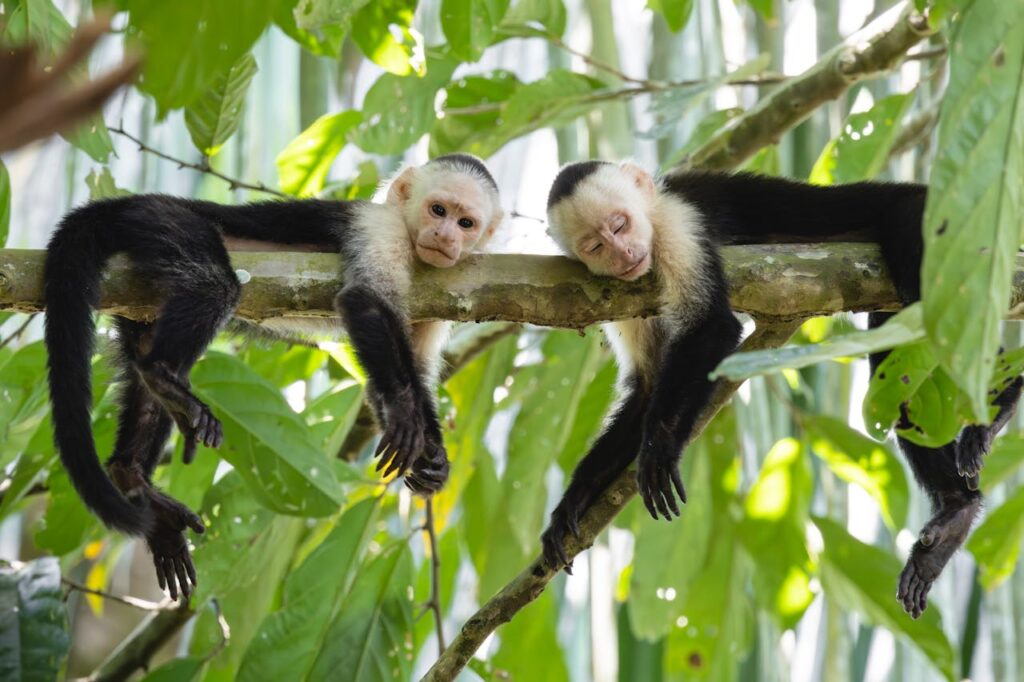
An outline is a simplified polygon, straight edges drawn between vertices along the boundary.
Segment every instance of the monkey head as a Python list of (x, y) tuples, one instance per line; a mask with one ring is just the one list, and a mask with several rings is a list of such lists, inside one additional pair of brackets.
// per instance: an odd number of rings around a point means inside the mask
[(592, 273), (630, 281), (645, 275), (651, 268), (653, 227), (650, 218), (650, 211), (658, 193), (653, 178), (641, 168), (631, 163), (614, 164), (602, 161), (586, 161), (567, 165), (561, 169), (552, 186), (548, 200), (549, 233), (565, 253), (582, 261)]
[(451, 267), (459, 261), (463, 253), (482, 249), (503, 220), (497, 185), (482, 161), (473, 156), (465, 154), (452, 154), (435, 158), (424, 166), (407, 168), (396, 177), (389, 188), (387, 201), (400, 207), (417, 256), (421, 261), (436, 267)]

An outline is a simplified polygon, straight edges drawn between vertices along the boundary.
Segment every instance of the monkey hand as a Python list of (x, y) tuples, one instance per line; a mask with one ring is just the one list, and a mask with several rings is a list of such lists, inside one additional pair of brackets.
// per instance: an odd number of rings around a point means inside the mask
[(686, 504), (686, 493), (680, 477), (678, 465), (680, 447), (673, 437), (671, 431), (664, 425), (659, 425), (653, 435), (645, 435), (639, 458), (637, 477), (639, 492), (650, 515), (656, 520), (662, 515), (667, 521), (681, 514), (675, 498), (677, 494), (682, 503)]
[(571, 575), (573, 562), (566, 551), (564, 540), (570, 534), (578, 540), (581, 536), (578, 521), (581, 510), (574, 504), (567, 504), (564, 499), (552, 513), (550, 524), (541, 537), (544, 560), (548, 567), (555, 571), (563, 568), (567, 574)]
[(395, 471), (399, 477), (405, 475), (416, 460), (423, 452), (426, 445), (425, 429), (426, 420), (422, 410), (422, 401), (418, 400), (412, 387), (407, 385), (393, 397), (384, 401), (382, 408), (383, 414), (382, 436), (374, 455), (380, 459), (376, 467), (377, 472), (382, 470), (385, 478)]
[(180, 592), (182, 599), (186, 600), (190, 597), (193, 587), (197, 585), (197, 577), (184, 532), (187, 527), (198, 533), (203, 533), (205, 528), (199, 516), (178, 501), (155, 489), (150, 489), (147, 493), (148, 501), (153, 512), (154, 522), (152, 527), (146, 534), (146, 542), (152, 555), (160, 589), (167, 589), (172, 599), (177, 600)]
[(415, 493), (424, 496), (428, 496), (439, 491), (447, 480), (449, 473), (449, 461), (440, 434), (427, 437), (425, 448), (422, 455), (413, 462), (411, 469), (405, 480), (405, 485)]

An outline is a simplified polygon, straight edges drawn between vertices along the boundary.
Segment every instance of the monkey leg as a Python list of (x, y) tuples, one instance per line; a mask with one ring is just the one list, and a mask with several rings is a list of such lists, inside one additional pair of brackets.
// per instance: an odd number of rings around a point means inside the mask
[(958, 473), (968, 479), (968, 485), (973, 489), (977, 489), (979, 474), (983, 465), (983, 457), (988, 454), (998, 433), (1016, 413), (1024, 382), (1024, 377), (1012, 378), (993, 403), (998, 407), (998, 412), (990, 425), (972, 425), (964, 428), (956, 444), (956, 462)]
[(239, 285), (229, 267), (220, 272), (210, 271), (208, 279), (182, 276), (188, 286), (178, 285), (162, 306), (153, 328), (152, 339), (147, 352), (135, 362), (134, 366), (146, 388), (155, 396), (177, 425), (184, 438), (184, 461), (191, 462), (199, 443), (210, 447), (219, 447), (223, 439), (222, 427), (208, 406), (191, 392), (187, 374), (233, 311), (239, 297)]

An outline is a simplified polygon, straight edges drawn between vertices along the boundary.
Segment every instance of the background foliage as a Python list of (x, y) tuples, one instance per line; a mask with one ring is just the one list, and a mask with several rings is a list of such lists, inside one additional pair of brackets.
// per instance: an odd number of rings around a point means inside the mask
[[(893, 596), (902, 561), (928, 510), (891, 445), (879, 442), (907, 401), (923, 431), (907, 435), (925, 443), (945, 442), (966, 421), (985, 418), (989, 384), (1024, 367), (1021, 352), (995, 362), (997, 348), (1021, 346), (1018, 325), (1000, 326), (1020, 235), (1024, 150), (1024, 4), (999, 0), (939, 0), (930, 9), (940, 33), (892, 73), (854, 89), (754, 156), (747, 168), (825, 183), (871, 179), (931, 180), (923, 302), (881, 333), (859, 334), (860, 319), (811, 320), (799, 331), (796, 349), (733, 358), (722, 372), (755, 377), (688, 450), (683, 469), (690, 497), (682, 520), (656, 524), (633, 502), (587, 555), (485, 646), (464, 678), (536, 680), (841, 679), (1020, 679), (1024, 674), (1024, 577), (1015, 571), (1024, 534), (1024, 440), (1013, 424), (988, 460), (981, 484), (990, 497), (985, 518), (933, 592), (933, 604), (919, 622), (904, 616)], [(140, 84), (66, 139), (14, 154), (0, 162), (0, 239), (9, 247), (41, 246), (61, 212), (85, 199), (156, 190), (223, 201), (260, 199), (272, 194), (364, 198), (400, 163), (458, 150), (489, 157), (509, 208), (539, 217), (558, 162), (595, 156), (636, 156), (652, 168), (673, 166), (769, 92), (781, 74), (796, 75), (890, 3), (884, 1), (640, 0), (180, 0), (95, 0), (117, 11), (118, 30), (94, 57), (95, 67), (110, 63), (127, 47), (147, 56)], [(3, 313), (0, 347), (0, 557), (0, 667), (6, 680), (85, 675), (100, 666), (143, 617), (149, 619), (131, 640), (188, 621), (154, 656), (146, 680), (311, 679), (402, 680), (421, 675), (437, 656), (437, 639), (423, 604), (431, 599), (432, 566), (422, 502), (375, 481), (360, 411), (363, 381), (344, 344), (250, 346), (226, 335), (194, 371), (195, 388), (225, 422), (226, 446), (185, 466), (175, 454), (158, 471), (158, 483), (203, 514), (210, 531), (195, 539), (200, 588), (187, 613), (161, 606), (144, 548), (104, 531), (79, 503), (52, 447), (38, 320)], [(456, 330), (453, 374), (439, 392), (453, 477), (434, 505), (440, 562), (436, 602), (447, 636), (535, 556), (546, 517), (611, 402), (615, 368), (598, 334), (479, 325)], [(34, 42), (53, 55), (91, 8), (89, 3), (7, 0), (0, 4), (0, 30), (6, 43)], [(112, 447), (115, 386), (102, 349), (96, 359), (95, 431), (101, 453)], [(865, 365), (843, 357), (901, 344), (889, 361), (912, 381), (867, 381)], [(515, 220), (506, 249), (551, 250), (535, 220)], [(194, 173), (140, 150), (124, 133), (203, 172)]]

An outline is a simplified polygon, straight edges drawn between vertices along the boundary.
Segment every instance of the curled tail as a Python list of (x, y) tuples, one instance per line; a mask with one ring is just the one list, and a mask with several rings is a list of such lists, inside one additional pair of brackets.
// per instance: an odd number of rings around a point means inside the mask
[(45, 264), (45, 341), (48, 352), (48, 374), (55, 441), (64, 467), (84, 503), (110, 528), (133, 535), (144, 535), (153, 522), (149, 507), (133, 504), (117, 489), (101, 466), (92, 433), (91, 412), (92, 398), (91, 359), (96, 331), (91, 309), (98, 306), (102, 269), (116, 249), (109, 245), (116, 237), (116, 200), (89, 205), (68, 215), (49, 242)]

